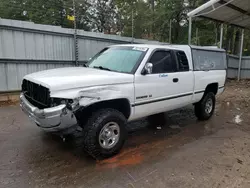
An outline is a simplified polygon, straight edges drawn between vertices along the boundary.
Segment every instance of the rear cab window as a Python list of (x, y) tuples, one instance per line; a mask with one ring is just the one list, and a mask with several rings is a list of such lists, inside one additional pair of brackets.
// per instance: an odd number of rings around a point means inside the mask
[(175, 52), (177, 60), (178, 71), (181, 72), (185, 71), (189, 71), (189, 63), (186, 55), (184, 51), (177, 51)]

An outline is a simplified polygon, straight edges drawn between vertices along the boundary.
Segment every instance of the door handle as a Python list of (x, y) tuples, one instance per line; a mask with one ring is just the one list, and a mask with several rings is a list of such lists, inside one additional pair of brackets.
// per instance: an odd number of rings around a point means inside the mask
[(177, 78), (173, 78), (173, 82), (175, 82), (175, 83), (179, 81), (179, 79)]

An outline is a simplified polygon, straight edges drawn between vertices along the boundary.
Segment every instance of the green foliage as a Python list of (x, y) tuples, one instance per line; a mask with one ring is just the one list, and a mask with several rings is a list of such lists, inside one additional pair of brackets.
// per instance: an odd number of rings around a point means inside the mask
[[(94, 31), (106, 33), (117, 34), (124, 36), (139, 38), (144, 38), (180, 44), (186, 44), (188, 36), (188, 24), (187, 13), (208, 0), (75, 0), (76, 10), (76, 18), (77, 28), (89, 31)], [(3, 18), (28, 21), (32, 21), (36, 23), (43, 24), (59, 25), (63, 27), (73, 28), (74, 25), (72, 21), (67, 20), (67, 14), (73, 14), (73, 0), (0, 0), (0, 17)], [(192, 43), (199, 45), (219, 45), (220, 31), (220, 24), (207, 20), (198, 20), (193, 22), (192, 37)], [(238, 28), (225, 26), (224, 29), (225, 32), (224, 37), (223, 47), (231, 53), (237, 54), (239, 51), (240, 31)], [(244, 54), (250, 55), (250, 31), (245, 31)], [(170, 35), (170, 27), (171, 29), (171, 38)]]
[(27, 20), (27, 17), (23, 15), (24, 7), (24, 1), (22, 0), (0, 0), (0, 17), (3, 18), (11, 19), (22, 20)]
[(139, 0), (135, 1), (131, 0), (127, 1), (117, 0), (116, 2), (118, 11), (120, 28), (122, 33), (122, 35), (131, 37), (133, 31), (133, 37), (138, 38), (140, 38), (149, 34), (149, 30), (151, 22), (150, 23), (151, 19), (150, 18), (151, 14), (148, 3), (147, 3), (143, 0)]
[[(2, 18), (19, 20), (28, 21), (32, 21), (36, 23), (42, 24), (59, 25), (65, 27), (73, 27), (73, 23), (67, 20), (67, 14), (73, 11), (73, 7), (72, 0), (0, 0), (0, 17)], [(85, 12), (89, 7), (89, 3), (85, 0), (76, 0), (76, 11), (78, 16), (77, 21), (79, 28), (89, 30), (88, 23), (86, 23), (86, 19), (87, 21), (89, 15)]]
[(94, 31), (110, 33), (115, 30), (116, 30), (116, 24), (117, 14), (115, 8), (115, 4), (113, 0), (92, 0), (91, 5), (90, 11), (91, 23), (92, 27)]

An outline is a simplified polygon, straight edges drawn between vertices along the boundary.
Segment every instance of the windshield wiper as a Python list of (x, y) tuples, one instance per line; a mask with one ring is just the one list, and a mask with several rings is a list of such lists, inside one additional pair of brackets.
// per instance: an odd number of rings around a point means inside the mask
[(92, 68), (97, 68), (103, 70), (112, 71), (110, 69), (102, 66), (95, 66)]

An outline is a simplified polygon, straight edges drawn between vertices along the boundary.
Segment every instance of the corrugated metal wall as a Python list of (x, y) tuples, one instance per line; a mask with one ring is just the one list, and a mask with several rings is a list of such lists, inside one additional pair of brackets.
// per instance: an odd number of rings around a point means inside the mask
[[(20, 90), (22, 77), (30, 73), (53, 68), (74, 66), (75, 57), (74, 48), (74, 30), (54, 26), (35, 24), (31, 22), (18, 21), (14, 20), (0, 19), (0, 92)], [(78, 42), (79, 60), (80, 62), (88, 59), (105, 47), (113, 44), (132, 43), (132, 38), (113, 35), (107, 35), (99, 33), (80, 31), (78, 31)], [(233, 78), (237, 77), (238, 57), (234, 56), (229, 56), (228, 73), (228, 77)], [(250, 57), (243, 57), (241, 76), (243, 78), (250, 78)], [(139, 39), (134, 39), (133, 43), (147, 43), (162, 44), (157, 41), (151, 41)]]
[[(75, 61), (74, 44), (74, 30), (54, 26), (35, 24), (31, 22), (18, 21), (14, 20), (0, 19), (0, 92), (20, 90), (21, 86), (21, 81), (24, 75), (34, 72), (53, 68), (74, 66)], [(113, 35), (107, 35), (99, 33), (81, 31), (79, 30), (77, 35), (78, 41), (79, 60), (80, 62), (88, 59), (105, 47), (114, 44), (131, 43), (132, 38)], [(133, 39), (134, 43), (158, 43), (160, 42), (137, 39)]]
[(24, 62), (10, 62), (6, 61), (5, 63), (1, 62), (0, 63), (0, 92), (20, 90), (21, 86), (21, 81), (24, 76), (31, 73), (43, 70), (55, 68), (72, 66), (72, 63), (53, 63), (41, 62), (37, 63), (36, 61), (26, 63)]
[[(239, 57), (237, 56), (229, 55), (228, 62), (228, 78), (237, 78), (238, 70), (239, 61)], [(250, 57), (244, 57), (242, 58), (241, 73), (241, 78), (244, 79), (250, 79)]]

